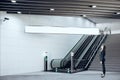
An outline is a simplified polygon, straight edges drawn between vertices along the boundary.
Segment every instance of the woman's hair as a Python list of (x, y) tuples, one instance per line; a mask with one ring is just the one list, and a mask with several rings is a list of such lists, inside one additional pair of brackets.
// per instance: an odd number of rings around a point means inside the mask
[(106, 48), (104, 42), (101, 46), (101, 51), (105, 49)]
[(103, 46), (103, 49), (106, 49), (106, 47), (104, 43), (100, 46)]

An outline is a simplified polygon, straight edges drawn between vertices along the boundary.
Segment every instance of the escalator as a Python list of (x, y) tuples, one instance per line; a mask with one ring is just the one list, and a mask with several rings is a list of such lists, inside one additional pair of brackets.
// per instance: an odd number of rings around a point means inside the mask
[(91, 46), (97, 38), (97, 36), (94, 36), (93, 38), (86, 47), (79, 58), (77, 60), (76, 58), (74, 59), (78, 62), (75, 63), (75, 68), (78, 68), (79, 64), (82, 60), (82, 59), (85, 55)]
[(73, 48), (63, 59), (59, 60), (53, 59), (51, 62), (51, 66), (53, 70), (56, 69), (60, 69), (58, 70), (63, 71), (67, 72), (65, 71), (69, 72), (68, 71), (71, 67), (71, 54), (69, 53), (73, 52), (74, 53), (73, 60), (74, 65), (73, 63), (73, 69), (76, 71), (81, 70), (79, 71), (84, 70), (88, 69), (88, 68), (90, 64), (94, 58), (94, 57), (96, 54), (103, 41), (105, 40), (106, 36), (107, 35), (100, 35), (96, 36), (94, 35), (86, 36), (84, 35)]
[(74, 67), (77, 69), (85, 70), (88, 69), (90, 64), (94, 58), (94, 57), (102, 44), (106, 38), (108, 36), (104, 35), (98, 35), (96, 39), (86, 53), (82, 58), (78, 65)]
[(54, 71), (55, 68), (63, 69), (70, 68), (71, 64), (71, 54), (69, 53), (74, 52), (75, 53), (74, 56), (74, 58), (78, 59), (84, 50), (92, 40), (95, 36), (93, 35), (87, 36), (89, 35), (83, 35), (82, 37), (77, 43), (70, 51), (63, 59), (53, 59), (51, 62), (51, 67)]
[[(90, 43), (94, 36), (92, 35), (90, 36), (87, 37), (87, 38), (78, 49), (74, 54), (73, 58), (76, 59), (78, 59), (84, 50), (88, 45)], [(63, 65), (64, 63), (63, 68), (70, 68), (71, 64), (71, 57), (69, 57), (69, 59), (64, 60)]]
[(88, 35), (82, 35), (82, 36), (78, 42), (76, 44), (68, 53), (63, 59), (52, 59), (51, 62), (51, 67), (52, 69), (59, 68), (66, 68), (64, 66), (68, 64), (66, 63), (69, 63), (71, 55), (70, 53), (72, 52), (77, 53), (75, 52), (79, 49), (80, 45), (81, 47), (84, 42), (88, 37)]
[(70, 56), (71, 58), (71, 52), (72, 52), (76, 53), (78, 49), (79, 49), (89, 36), (87, 35), (83, 35), (82, 37), (76, 44), (69, 52), (62, 60), (61, 63), (61, 67), (65, 68), (66, 67), (67, 69), (67, 65), (69, 64), (70, 59), (71, 60)]

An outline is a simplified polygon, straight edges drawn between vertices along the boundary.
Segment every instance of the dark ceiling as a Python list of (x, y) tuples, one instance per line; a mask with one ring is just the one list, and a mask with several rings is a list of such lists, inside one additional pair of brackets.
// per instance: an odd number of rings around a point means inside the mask
[[(17, 13), (19, 11), (23, 13), (21, 14), (29, 14), (46, 15), (54, 15), (71, 16), (81, 16), (85, 15), (89, 17), (97, 17), (112, 18), (116, 18), (120, 19), (120, 0), (16, 0), (16, 3), (12, 3), (11, 0), (0, 0), (0, 11), (7, 11), (9, 13)], [(49, 9), (55, 9), (53, 10), (49, 11), (51, 10)]]

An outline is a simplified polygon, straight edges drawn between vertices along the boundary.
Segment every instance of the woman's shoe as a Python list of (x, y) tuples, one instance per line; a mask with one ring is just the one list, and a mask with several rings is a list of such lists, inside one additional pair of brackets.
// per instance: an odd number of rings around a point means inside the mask
[(105, 74), (101, 74), (101, 78), (104, 78), (105, 76)]

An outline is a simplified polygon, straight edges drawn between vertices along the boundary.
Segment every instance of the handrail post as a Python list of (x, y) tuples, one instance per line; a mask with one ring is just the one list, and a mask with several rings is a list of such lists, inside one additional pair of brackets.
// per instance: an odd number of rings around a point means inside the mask
[(44, 71), (47, 71), (48, 67), (47, 69), (48, 65), (48, 58), (47, 53), (49, 52), (45, 52), (44, 55)]
[(74, 70), (73, 66), (74, 68), (73, 63), (74, 65), (73, 61), (73, 58), (74, 54), (75, 53), (71, 52), (71, 74)]

